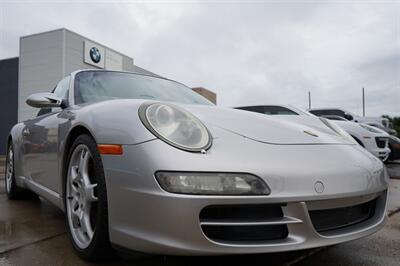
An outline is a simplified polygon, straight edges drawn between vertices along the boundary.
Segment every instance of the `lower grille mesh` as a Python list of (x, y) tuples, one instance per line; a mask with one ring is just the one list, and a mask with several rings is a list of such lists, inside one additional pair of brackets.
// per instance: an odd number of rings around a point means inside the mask
[(264, 242), (274, 240), (283, 239), (288, 236), (288, 229), (286, 223), (289, 223), (288, 219), (283, 216), (281, 205), (274, 205), (258, 204), (256, 205), (232, 205), (210, 206), (203, 209), (200, 214), (200, 223), (204, 234), (209, 238), (218, 242)]
[(349, 207), (339, 208), (324, 210), (314, 210), (309, 212), (313, 225), (317, 232), (323, 233), (324, 232), (328, 232), (358, 224), (363, 222), (374, 216), (375, 211), (376, 199), (371, 201), (361, 204), (354, 206)]

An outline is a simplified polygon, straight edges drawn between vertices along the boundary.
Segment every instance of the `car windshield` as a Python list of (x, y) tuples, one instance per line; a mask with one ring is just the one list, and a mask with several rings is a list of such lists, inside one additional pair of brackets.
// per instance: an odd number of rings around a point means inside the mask
[(77, 104), (95, 102), (113, 99), (147, 99), (160, 101), (164, 101), (188, 104), (214, 105), (203, 97), (184, 85), (176, 82), (160, 78), (131, 73), (100, 71), (84, 71), (79, 73), (75, 77), (75, 101)]
[(297, 115), (299, 114), (285, 107), (277, 106), (264, 106), (264, 114), (271, 115)]
[(348, 120), (344, 118), (339, 116), (329, 115), (323, 115), (322, 117), (326, 118), (330, 120), (344, 121), (348, 121)]
[(264, 114), (269, 115), (297, 115), (299, 114), (287, 108), (279, 106), (245, 106), (243, 107), (239, 107), (235, 108), (238, 109), (250, 111)]

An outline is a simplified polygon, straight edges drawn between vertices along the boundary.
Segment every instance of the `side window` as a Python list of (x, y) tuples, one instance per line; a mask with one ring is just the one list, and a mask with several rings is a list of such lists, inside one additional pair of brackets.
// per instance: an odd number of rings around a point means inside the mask
[(327, 112), (324, 110), (310, 110), (309, 112), (317, 116), (327, 115)]
[(70, 82), (70, 76), (67, 76), (67, 77), (60, 81), (56, 87), (53, 93), (57, 95), (60, 98), (64, 99), (68, 99), (68, 95)]
[(37, 116), (45, 115), (46, 114), (51, 113), (52, 109), (51, 111), (51, 108), (41, 108), (38, 113)]

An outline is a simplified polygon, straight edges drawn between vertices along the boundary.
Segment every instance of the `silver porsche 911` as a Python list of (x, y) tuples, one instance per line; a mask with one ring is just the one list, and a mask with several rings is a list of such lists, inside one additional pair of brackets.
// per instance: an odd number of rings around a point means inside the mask
[(382, 163), (354, 142), (347, 134), (328, 121), (316, 119), (304, 123), (285, 121), (252, 112), (217, 107), (185, 86), (177, 82), (159, 77), (130, 73), (99, 70), (81, 70), (73, 73), (60, 81), (52, 93), (34, 94), (27, 99), (27, 104), (39, 108), (37, 117), (14, 125), (9, 136), (6, 170), (6, 190), (9, 198), (14, 199), (33, 192), (48, 200), (65, 211), (67, 229), (74, 249), (83, 259), (96, 260), (108, 255), (116, 248), (156, 254), (199, 255), (258, 253), (296, 250), (330, 245), (363, 237), (378, 231), (384, 225), (388, 183), (388, 177)]

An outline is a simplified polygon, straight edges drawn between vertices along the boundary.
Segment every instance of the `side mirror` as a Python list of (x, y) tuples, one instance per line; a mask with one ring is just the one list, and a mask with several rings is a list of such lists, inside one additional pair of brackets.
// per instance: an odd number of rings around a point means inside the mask
[(353, 116), (347, 113), (345, 113), (344, 116), (344, 118), (350, 121), (352, 121), (354, 119)]
[(31, 106), (37, 108), (46, 108), (59, 107), (63, 107), (64, 105), (63, 100), (59, 98), (53, 93), (36, 93), (31, 95), (27, 98), (26, 103)]

